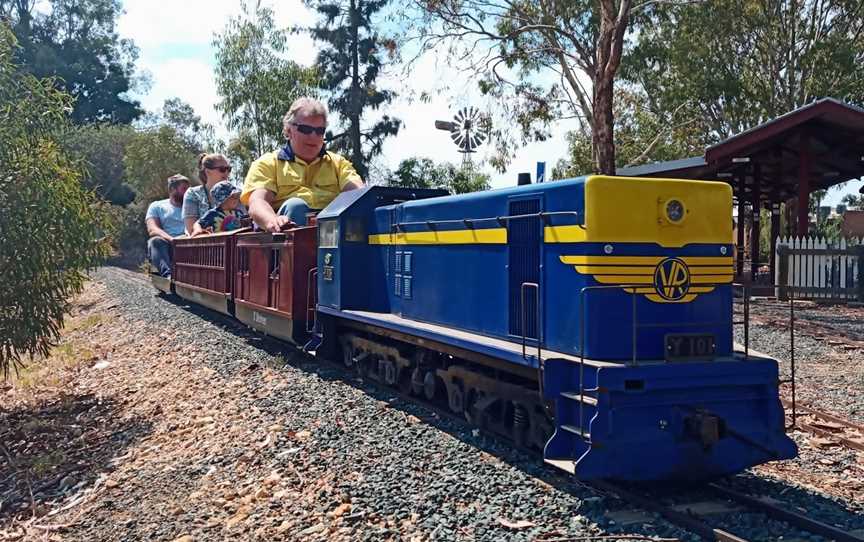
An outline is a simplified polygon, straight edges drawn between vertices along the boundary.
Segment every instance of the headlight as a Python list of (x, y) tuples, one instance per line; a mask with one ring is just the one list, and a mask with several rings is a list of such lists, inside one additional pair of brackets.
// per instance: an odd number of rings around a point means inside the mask
[(683, 203), (678, 200), (672, 199), (667, 202), (665, 210), (667, 219), (673, 223), (678, 223), (684, 218), (685, 210)]

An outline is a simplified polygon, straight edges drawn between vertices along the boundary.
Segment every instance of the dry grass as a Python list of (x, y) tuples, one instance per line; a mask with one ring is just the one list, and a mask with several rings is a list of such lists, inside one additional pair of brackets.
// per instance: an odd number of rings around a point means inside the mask
[(70, 369), (75, 369), (98, 358), (96, 353), (85, 344), (84, 337), (88, 332), (103, 322), (103, 316), (96, 314), (92, 314), (85, 317), (67, 317), (64, 326), (64, 337), (59, 344), (52, 348), (51, 353), (46, 357), (32, 359), (16, 372), (11, 371), (9, 383), (12, 387), (22, 389), (33, 389), (43, 387), (58, 387), (64, 384), (63, 374), (68, 375)]

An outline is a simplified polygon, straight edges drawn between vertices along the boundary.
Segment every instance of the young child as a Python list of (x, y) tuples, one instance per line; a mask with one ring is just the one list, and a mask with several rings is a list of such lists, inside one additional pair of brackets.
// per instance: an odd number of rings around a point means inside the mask
[(235, 230), (241, 227), (240, 219), (248, 218), (245, 213), (238, 208), (241, 191), (235, 187), (228, 181), (222, 181), (213, 186), (211, 193), (216, 206), (208, 211), (193, 225), (192, 237), (206, 233), (214, 233)]

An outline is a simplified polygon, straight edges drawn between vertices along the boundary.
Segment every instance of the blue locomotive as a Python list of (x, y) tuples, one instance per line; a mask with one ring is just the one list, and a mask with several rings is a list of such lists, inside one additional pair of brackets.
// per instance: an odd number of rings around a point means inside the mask
[[(237, 254), (215, 260), (233, 262), (219, 295), (226, 311), (254, 327), (302, 345), (311, 337), (321, 355), (336, 357), (383, 383), (440, 403), (477, 425), (542, 451), (546, 461), (583, 479), (604, 478), (635, 481), (711, 479), (768, 461), (795, 457), (797, 449), (785, 433), (776, 359), (745, 353), (733, 343), (732, 195), (729, 185), (712, 182), (593, 176), (450, 197), (439, 191), (373, 187), (342, 193), (317, 217), (317, 251), (310, 227), (283, 234), (240, 234), (224, 248)], [(200, 297), (202, 288), (177, 283), (177, 289), (190, 288)], [(255, 285), (256, 268), (267, 283)], [(185, 263), (181, 257), (175, 264), (180, 277)]]

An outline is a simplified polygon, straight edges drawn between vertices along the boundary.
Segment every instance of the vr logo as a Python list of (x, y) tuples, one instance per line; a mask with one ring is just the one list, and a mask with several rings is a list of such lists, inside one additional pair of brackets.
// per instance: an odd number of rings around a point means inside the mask
[(664, 299), (673, 301), (681, 299), (687, 294), (690, 286), (690, 273), (686, 264), (681, 260), (677, 258), (667, 258), (659, 263), (655, 269), (654, 278), (654, 284), (656, 292)]

